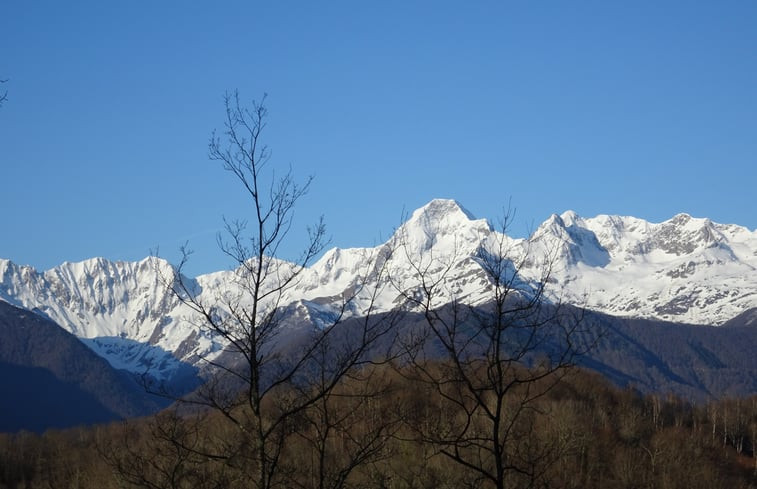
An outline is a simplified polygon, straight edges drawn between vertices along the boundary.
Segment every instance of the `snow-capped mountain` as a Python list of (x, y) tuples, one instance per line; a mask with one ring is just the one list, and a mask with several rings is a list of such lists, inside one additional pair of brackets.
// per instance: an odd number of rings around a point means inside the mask
[(707, 219), (681, 214), (661, 223), (650, 223), (637, 218), (602, 215), (584, 220), (571, 211), (560, 216), (552, 216), (564, 239), (564, 257), (555, 275), (571, 302), (579, 302), (580, 294), (586, 293), (586, 307), (615, 315), (662, 319), (697, 324), (719, 325), (757, 304), (757, 233), (740, 226), (716, 224)]
[(147, 370), (157, 377), (169, 377), (179, 370), (183, 361), (198, 353), (208, 353), (220, 348), (207, 335), (203, 335), (191, 322), (189, 313), (163, 283), (161, 276), (169, 276), (171, 266), (163, 260), (148, 258), (138, 262), (113, 262), (98, 258), (76, 263), (65, 263), (41, 274), (28, 266), (19, 266), (7, 260), (0, 259), (0, 299), (17, 306), (32, 310), (51, 319), (78, 337), (97, 353), (104, 357), (115, 367), (141, 373)]
[[(416, 288), (420, 269), (430, 278), (444, 277), (435, 304), (440, 305), (453, 298), (475, 304), (487, 301), (487, 279), (476, 256), (480, 249), (504, 250), (513, 261), (526, 264), (519, 270), (525, 280), (538, 280), (545, 257), (553, 257), (549, 296), (614, 315), (664, 319), (682, 322), (717, 325), (757, 305), (757, 233), (735, 225), (723, 225), (681, 214), (661, 223), (650, 223), (638, 218), (602, 215), (585, 219), (570, 211), (549, 217), (529, 239), (513, 239), (495, 231), (486, 220), (476, 219), (455, 201), (438, 199), (415, 211), (387, 242), (374, 248), (331, 249), (304, 272), (278, 303), (298, 313), (298, 320), (318, 325), (346, 303), (347, 314), (362, 315), (368, 311), (385, 312), (402, 304), (400, 291)], [(65, 263), (44, 273), (0, 259), (0, 299), (37, 312), (61, 324), (116, 367), (142, 373), (148, 368), (156, 377), (171, 377), (183, 362), (195, 364), (200, 356), (218, 355), (224, 344), (199, 328), (196, 315), (168, 290), (162, 277), (171, 276), (171, 264), (153, 257), (135, 263), (113, 262), (97, 258), (78, 263)], [(235, 271), (223, 271), (184, 280), (200, 301), (211, 302), (237, 292)]]

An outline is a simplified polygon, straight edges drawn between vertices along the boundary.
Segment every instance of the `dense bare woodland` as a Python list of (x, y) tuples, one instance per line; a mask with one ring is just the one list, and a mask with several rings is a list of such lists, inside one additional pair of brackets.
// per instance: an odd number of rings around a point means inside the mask
[[(531, 473), (508, 473), (507, 487), (600, 488), (747, 488), (757, 486), (757, 466), (753, 443), (757, 440), (757, 398), (737, 399), (694, 405), (675, 397), (643, 396), (635, 391), (617, 389), (596, 375), (573, 369), (511, 429), (521, 435), (508, 450), (531, 467)], [(0, 435), (0, 488), (108, 488), (139, 487), (184, 488), (256, 487), (244, 469), (227, 460), (213, 460), (198, 456), (198, 452), (237, 435), (227, 432), (223, 421), (214, 415), (179, 419), (167, 413), (152, 418), (97, 427), (48, 432), (42, 435), (24, 433)], [(475, 469), (451, 464), (437, 446), (418, 437), (419, 428), (452, 427), (462, 419), (456, 413), (438, 409), (443, 400), (434, 391), (402, 376), (400, 372), (385, 365), (380, 373), (386, 388), (358, 410), (349, 394), (356, 389), (348, 380), (340, 389), (344, 397), (332, 397), (327, 408), (333, 415), (336, 434), (323, 452), (312, 441), (318, 438), (318, 427), (310, 423), (305, 415), (291, 422), (292, 437), (281, 454), (281, 464), (286, 467), (276, 485), (280, 487), (319, 487), (318, 466), (321, 456), (329, 468), (342, 467), (361, 445), (373, 448), (344, 480), (330, 473), (322, 487), (450, 488), (469, 487), (491, 487)]]

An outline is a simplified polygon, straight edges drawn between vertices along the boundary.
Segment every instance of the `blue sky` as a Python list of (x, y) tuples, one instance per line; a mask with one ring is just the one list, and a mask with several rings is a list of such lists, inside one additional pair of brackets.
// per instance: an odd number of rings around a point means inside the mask
[(117, 260), (138, 260), (159, 246), (161, 255), (175, 260), (178, 246), (187, 240), (196, 251), (189, 272), (198, 274), (230, 266), (213, 244), (223, 216), (241, 219), (250, 209), (239, 186), (206, 155), (211, 130), (223, 126), (223, 92), (238, 89), (246, 101), (268, 94), (269, 122), (265, 138), (273, 153), (273, 164), (291, 168), (299, 177), (316, 176), (310, 192), (299, 207), (290, 253), (294, 253), (307, 224), (324, 215), (334, 247), (367, 246), (383, 241), (409, 212), (436, 197), (455, 198), (478, 217), (497, 218), (510, 200), (517, 211), (512, 233), (521, 236), (554, 213), (571, 209), (588, 218), (600, 213), (634, 215), (657, 223), (681, 212), (757, 229), (757, 3), (753, 1), (593, 1), (177, 2), (37, 2), (5, 1), (0, 18), (0, 74), (9, 98), (0, 110), (0, 152), (3, 222), (0, 232), (0, 257), (43, 269), (96, 256)]

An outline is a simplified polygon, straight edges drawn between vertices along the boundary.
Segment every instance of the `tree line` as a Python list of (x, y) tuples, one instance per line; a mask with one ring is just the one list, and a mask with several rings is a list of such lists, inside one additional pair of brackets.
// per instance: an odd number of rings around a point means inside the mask
[[(506, 472), (505, 487), (596, 488), (747, 488), (757, 486), (757, 398), (726, 399), (696, 405), (675, 396), (644, 395), (632, 389), (613, 386), (596, 374), (572, 368), (514, 424), (507, 455), (522, 462), (528, 470)], [(364, 397), (361, 382), (346, 379), (329, 400), (292, 419), (288, 428), (292, 433), (280, 455), (280, 470), (271, 482), (276, 487), (428, 488), (494, 487), (476, 468), (450, 463), (443, 447), (429, 440), (429, 433), (440, 435), (470, 423), (466, 416), (444, 407), (443, 394), (398, 369), (383, 365), (371, 372), (375, 385), (371, 397)], [(222, 444), (237, 446), (241, 434), (231, 431), (220, 413), (206, 412), (198, 416), (179, 416), (170, 410), (154, 417), (100, 426), (42, 433), (0, 434), (0, 488), (215, 488), (256, 487), (255, 474), (232, 459), (211, 459), (201, 454)], [(497, 465), (481, 453), (480, 464)]]

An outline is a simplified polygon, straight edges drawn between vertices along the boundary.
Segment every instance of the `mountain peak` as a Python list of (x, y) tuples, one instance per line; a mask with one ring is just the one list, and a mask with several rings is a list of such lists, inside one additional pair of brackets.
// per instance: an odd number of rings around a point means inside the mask
[(424, 215), (433, 218), (463, 218), (471, 221), (476, 220), (475, 216), (466, 209), (457, 201), (453, 199), (448, 199), (436, 198), (420, 208), (413, 212), (411, 219), (416, 216)]
[(541, 224), (539, 226), (533, 234), (531, 240), (538, 241), (548, 236), (563, 238), (567, 235), (566, 229), (566, 224), (560, 215), (553, 213)]
[(581, 223), (582, 219), (575, 211), (571, 210), (566, 210), (568, 211), (563, 212), (560, 217), (566, 226), (568, 227), (579, 224)]
[(400, 228), (403, 233), (410, 234), (432, 235), (464, 232), (471, 229), (476, 233), (488, 234), (491, 228), (487, 220), (483, 219), (477, 219), (459, 203), (452, 199), (433, 199), (429, 203), (414, 211), (410, 217)]
[(434, 199), (424, 206), (414, 211), (407, 221), (402, 224), (395, 234), (394, 239), (412, 248), (417, 253), (425, 252), (435, 248), (444, 253), (456, 253), (461, 251), (461, 246), (471, 253), (478, 247), (482, 239), (491, 232), (491, 227), (486, 219), (477, 219), (456, 201), (451, 199)]

